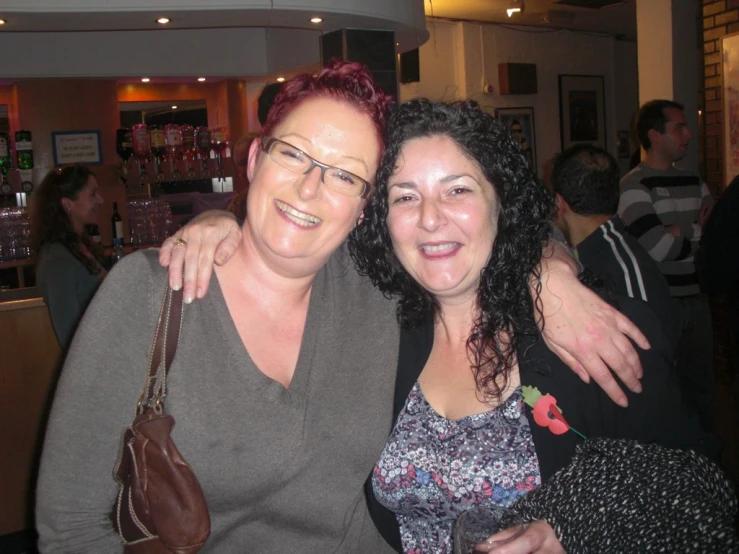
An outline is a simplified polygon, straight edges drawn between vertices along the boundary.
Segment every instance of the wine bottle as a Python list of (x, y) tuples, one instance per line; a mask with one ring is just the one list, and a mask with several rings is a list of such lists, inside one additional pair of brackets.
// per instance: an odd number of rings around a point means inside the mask
[(23, 170), (33, 169), (34, 165), (32, 143), (32, 136), (30, 131), (20, 130), (15, 133), (15, 143), (18, 169)]
[(33, 190), (34, 186), (32, 180), (32, 170), (34, 166), (33, 150), (32, 145), (32, 135), (30, 131), (24, 130), (20, 130), (15, 133), (15, 143), (17, 167), (20, 171), (21, 183), (21, 191), (29, 195)]
[(112, 235), (113, 239), (123, 239), (123, 222), (118, 210), (118, 203), (113, 201), (113, 213), (111, 218), (112, 228)]
[(6, 175), (12, 169), (13, 165), (11, 153), (9, 136), (5, 133), (0, 133), (0, 174)]
[(122, 245), (122, 238), (113, 238), (113, 248), (112, 259), (111, 261), (113, 266), (117, 262), (124, 257), (124, 253)]

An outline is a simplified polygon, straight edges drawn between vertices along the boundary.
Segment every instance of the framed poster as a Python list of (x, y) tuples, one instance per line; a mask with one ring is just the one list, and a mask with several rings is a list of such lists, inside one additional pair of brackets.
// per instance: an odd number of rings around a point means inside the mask
[(560, 133), (562, 150), (576, 143), (592, 143), (607, 150), (607, 139), (605, 109), (604, 76), (576, 75), (559, 75)]
[(88, 131), (64, 131), (52, 132), (52, 144), (54, 163), (55, 166), (78, 163), (90, 165), (97, 165), (102, 164), (102, 154), (101, 133), (98, 129)]
[(628, 130), (619, 130), (617, 133), (618, 142), (617, 146), (618, 156), (620, 158), (629, 158), (631, 154), (630, 153), (630, 138)]
[(722, 88), (724, 133), (723, 148), (723, 175), (724, 185), (727, 186), (735, 176), (739, 174), (739, 33), (725, 37), (721, 40), (722, 62)]
[(519, 108), (497, 108), (495, 111), (495, 117), (501, 121), (510, 131), (514, 138), (519, 142), (529, 162), (531, 169), (536, 176), (537, 172), (537, 162), (534, 111), (533, 107), (521, 107)]

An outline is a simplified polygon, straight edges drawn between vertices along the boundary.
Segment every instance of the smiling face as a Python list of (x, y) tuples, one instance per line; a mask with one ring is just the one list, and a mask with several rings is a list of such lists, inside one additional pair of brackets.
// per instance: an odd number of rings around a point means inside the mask
[[(250, 147), (248, 170), (250, 185), (247, 204), (247, 221), (244, 228), (249, 239), (268, 263), (290, 274), (306, 275), (317, 271), (345, 239), (360, 217), (365, 204), (364, 199), (344, 195), (329, 188), (321, 180), (321, 168), (315, 167), (306, 174), (296, 173), (277, 163), (264, 152), (260, 140), (255, 140)], [(380, 144), (371, 118), (344, 102), (328, 98), (313, 98), (301, 102), (275, 129), (272, 136), (298, 148), (316, 160), (339, 168), (372, 182), (379, 162)]]
[(441, 301), (474, 301), (478, 288), (481, 272), (490, 258), (496, 234), (499, 208), (495, 191), (478, 166), (462, 151), (454, 140), (446, 136), (412, 139), (404, 145), (398, 157), (397, 168), (388, 181), (388, 227), (396, 255), (406, 270), (417, 282)]

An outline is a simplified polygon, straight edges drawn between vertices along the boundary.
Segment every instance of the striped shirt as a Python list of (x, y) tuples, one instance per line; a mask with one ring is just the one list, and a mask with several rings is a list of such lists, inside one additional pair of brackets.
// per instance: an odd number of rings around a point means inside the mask
[(680, 334), (680, 322), (666, 280), (655, 262), (638, 242), (628, 234), (620, 217), (616, 216), (603, 224), (577, 245), (576, 255), (583, 267), (591, 273), (604, 279), (611, 290), (616, 293), (646, 302), (657, 315), (674, 351)]
[[(634, 236), (655, 261), (667, 280), (672, 296), (688, 296), (700, 293), (693, 255), (699, 244), (701, 229), (697, 222), (702, 205), (713, 201), (706, 185), (695, 174), (673, 167), (667, 170), (657, 170), (642, 163), (621, 179), (618, 212), (626, 226), (628, 233)], [(676, 223), (680, 229), (679, 237), (667, 232), (665, 227)]]

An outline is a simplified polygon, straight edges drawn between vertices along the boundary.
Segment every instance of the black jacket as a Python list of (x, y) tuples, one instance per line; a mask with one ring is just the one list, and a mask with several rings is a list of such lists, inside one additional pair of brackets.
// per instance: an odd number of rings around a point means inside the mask
[[(629, 298), (620, 298), (613, 304), (641, 329), (650, 341), (651, 349), (644, 351), (638, 348), (644, 372), (642, 380), (643, 391), (640, 395), (626, 391), (630, 407), (624, 409), (612, 402), (598, 385), (593, 382), (586, 384), (537, 338), (533, 338), (521, 351), (519, 359), (521, 385), (536, 386), (541, 393), (554, 396), (568, 423), (589, 438), (599, 437), (626, 438), (673, 447), (692, 449), (716, 459), (720, 447), (716, 439), (702, 431), (696, 417), (682, 402), (676, 377), (671, 368), (671, 347), (653, 311), (643, 303)], [(394, 422), (398, 416), (430, 353), (433, 342), (433, 326), (429, 324), (419, 328), (402, 332), (394, 406)], [(571, 431), (557, 436), (534, 422), (531, 410), (526, 408), (543, 483), (569, 463), (582, 439)], [(374, 497), (370, 477), (366, 487), (371, 516), (388, 543), (401, 553), (400, 535), (394, 514), (382, 506)]]

